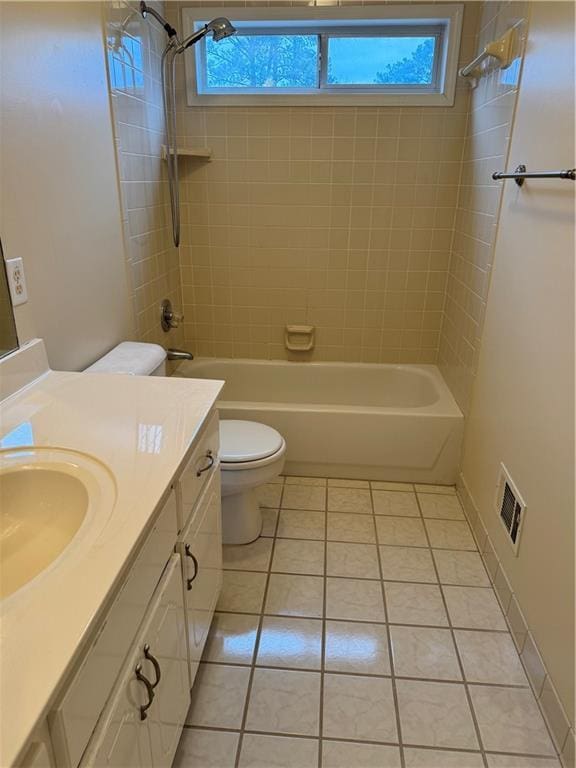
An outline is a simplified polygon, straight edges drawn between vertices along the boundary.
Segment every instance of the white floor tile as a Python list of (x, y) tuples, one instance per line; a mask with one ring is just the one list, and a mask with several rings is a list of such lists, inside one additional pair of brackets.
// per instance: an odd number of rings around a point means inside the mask
[(487, 756), (489, 768), (561, 768), (561, 764), (557, 759), (553, 758), (522, 757), (514, 755), (495, 755), (491, 754)]
[(233, 728), (237, 729), (241, 726), (250, 674), (250, 668), (208, 664), (202, 663), (199, 667), (193, 688), (191, 705), (187, 718), (187, 724), (208, 727)]
[(490, 586), (490, 581), (483, 564), (480, 556), (477, 552), (442, 550), (432, 550), (438, 571), (441, 583), (466, 586)]
[(349, 579), (327, 578), (326, 583), (326, 618), (384, 622), (385, 618), (384, 605), (380, 582)]
[[(239, 764), (239, 768), (317, 768), (318, 762), (319, 741), (315, 739), (294, 738), (277, 736), (270, 736), (255, 734), (244, 734)], [(205, 768), (201, 764), (194, 768)]]
[(322, 622), (316, 619), (288, 618), (265, 616), (263, 621), (256, 664), (264, 666), (274, 666), (290, 668), (294, 667), (304, 669), (320, 669), (322, 648)]
[(404, 752), (406, 768), (483, 768), (484, 764), (481, 753), (453, 751), (429, 750), (413, 748), (406, 748)]
[(383, 515), (403, 517), (420, 517), (420, 511), (417, 502), (415, 493), (381, 490), (373, 490), (374, 513), (378, 515)]
[(538, 755), (549, 755), (554, 756), (555, 752), (542, 717), (531, 690), (527, 689), (499, 688), (495, 686), (470, 686), (470, 693), (485, 749), (491, 751), (500, 751)]
[(198, 729), (185, 728), (182, 734), (180, 742), (174, 759), (173, 768), (194, 768), (198, 766), (205, 768), (234, 768), (239, 737), (238, 733), (219, 731), (206, 731)]
[(372, 516), (343, 513), (336, 513), (328, 512), (328, 540), (361, 543), (375, 543), (376, 539), (375, 534), (375, 525)]
[(452, 683), (443, 683), (396, 680), (403, 742), (407, 745), (462, 749), (479, 749), (472, 717), (463, 685)]
[(250, 664), (252, 660), (259, 621), (259, 617), (251, 615), (227, 613), (215, 613), (203, 653), (203, 661), (226, 663)]
[(324, 554), (325, 545), (323, 541), (281, 539), (277, 539), (272, 564), (272, 572), (278, 572), (315, 575), (324, 575)]
[(443, 589), (450, 618), (454, 627), (468, 629), (506, 630), (507, 626), (495, 594), (491, 588), (464, 587), (454, 586), (445, 586)]
[(356, 514), (372, 514), (372, 503), (370, 491), (364, 489), (328, 487), (328, 511), (341, 512)]
[(397, 741), (397, 733), (394, 700), (391, 680), (386, 678), (376, 678), (326, 674), (324, 680), (323, 725), (323, 736), (327, 738), (344, 738), (356, 740), (383, 741)]
[(463, 630), (455, 630), (455, 636), (466, 678), (470, 682), (491, 683), (505, 685), (529, 685), (513, 641), (509, 634), (497, 632), (482, 632)]
[(323, 608), (323, 578), (315, 576), (293, 575), (273, 574), (270, 577), (268, 592), (264, 613), (277, 615), (292, 616), (313, 617), (318, 618), (322, 616)]
[(322, 768), (401, 768), (400, 753), (397, 747), (356, 742), (348, 742), (323, 740), (322, 747)]
[(388, 516), (376, 516), (375, 519), (379, 543), (383, 545), (392, 545), (412, 547), (427, 547), (428, 545), (423, 524), (420, 519)]
[(422, 512), (423, 518), (430, 518), (456, 520), (466, 520), (458, 497), (455, 495), (443, 495), (437, 494), (419, 493), (418, 496)]
[(222, 590), (218, 599), (217, 610), (234, 612), (261, 613), (267, 577), (266, 573), (257, 573), (233, 571), (224, 571)]
[(387, 630), (385, 625), (361, 622), (327, 621), (326, 626), (325, 655), (325, 670), (333, 672), (344, 672), (360, 674), (390, 675), (390, 665)]
[(275, 670), (256, 668), (254, 672), (246, 722), (246, 729), (278, 733), (317, 736), (319, 729), (320, 673), (285, 670)]
[(382, 575), (385, 580), (438, 583), (431, 554), (429, 549), (412, 547), (382, 546), (379, 548), (382, 567)]
[(376, 545), (331, 542), (327, 543), (327, 575), (357, 578), (380, 579), (380, 572)]
[(425, 523), (430, 541), (430, 545), (434, 548), (445, 549), (476, 551), (477, 548), (467, 522), (463, 521), (451, 521), (430, 519), (426, 519)]
[(325, 488), (327, 482), (325, 478), (310, 477), (300, 476), (287, 476), (285, 480), (286, 485), (303, 485), (320, 487)]
[(390, 632), (393, 660), (396, 675), (403, 677), (425, 678), (447, 680), (461, 680), (462, 677), (451, 633), (448, 629), (441, 629), (412, 626), (390, 626)]
[(319, 540), (324, 540), (325, 535), (326, 517), (325, 513), (320, 511), (302, 511), (281, 509), (277, 532), (277, 536), (281, 538), (289, 538)]
[(266, 537), (273, 537), (275, 534), (277, 521), (279, 513), (277, 509), (262, 508), (261, 511), (263, 524), (262, 525), (261, 536)]
[(388, 620), (392, 623), (415, 625), (448, 626), (448, 622), (439, 587), (434, 585), (385, 582), (385, 588), (388, 616)]
[(240, 545), (225, 545), (223, 548), (223, 568), (232, 570), (268, 571), (269, 567), (272, 550), (272, 540), (268, 538), (260, 538), (250, 544)]
[(282, 500), (282, 509), (308, 510), (325, 510), (326, 506), (326, 490), (322, 487), (303, 485), (295, 485), (285, 484)]

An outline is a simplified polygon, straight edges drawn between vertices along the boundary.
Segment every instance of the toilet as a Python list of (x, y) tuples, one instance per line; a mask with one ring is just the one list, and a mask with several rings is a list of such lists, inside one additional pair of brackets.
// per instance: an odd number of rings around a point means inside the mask
[[(255, 491), (258, 486), (269, 482), (281, 473), (285, 462), (286, 444), (282, 436), (274, 429), (261, 423), (239, 420), (220, 420), (220, 444), (223, 544), (243, 544), (251, 542), (259, 537), (262, 527), (262, 517)], [(137, 342), (122, 342), (85, 370), (90, 373), (113, 373), (150, 376), (166, 376), (166, 352), (160, 345)]]
[(262, 516), (255, 491), (256, 487), (269, 482), (280, 474), (285, 463), (286, 444), (283, 437), (274, 429), (261, 423), (239, 420), (220, 420), (220, 445), (222, 504), (222, 520), (223, 542), (227, 544), (243, 544), (251, 542), (259, 537), (262, 527)]

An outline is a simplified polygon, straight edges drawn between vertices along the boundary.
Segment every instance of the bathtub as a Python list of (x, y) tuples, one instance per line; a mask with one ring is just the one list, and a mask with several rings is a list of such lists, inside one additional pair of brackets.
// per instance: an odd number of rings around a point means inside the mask
[(340, 363), (319, 363), (201, 358), (180, 363), (174, 375), (192, 378), (213, 378), (226, 380), (219, 404), (221, 418), (256, 420), (276, 428), (287, 441), (286, 474), (444, 484), (456, 482), (463, 431), (463, 416), (436, 366)]

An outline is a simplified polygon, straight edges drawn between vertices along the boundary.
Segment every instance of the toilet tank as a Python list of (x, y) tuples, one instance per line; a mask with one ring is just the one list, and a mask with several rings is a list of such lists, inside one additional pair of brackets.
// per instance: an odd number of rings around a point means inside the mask
[(166, 376), (166, 351), (160, 346), (156, 344), (133, 342), (122, 342), (92, 365), (85, 369), (85, 372), (94, 373), (118, 373), (147, 376)]

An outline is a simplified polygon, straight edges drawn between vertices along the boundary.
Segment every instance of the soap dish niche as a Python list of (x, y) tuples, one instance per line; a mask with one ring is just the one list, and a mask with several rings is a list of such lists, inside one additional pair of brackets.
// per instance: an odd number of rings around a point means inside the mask
[(288, 351), (297, 352), (307, 352), (312, 350), (315, 345), (315, 326), (311, 325), (287, 325), (285, 328), (285, 347)]

